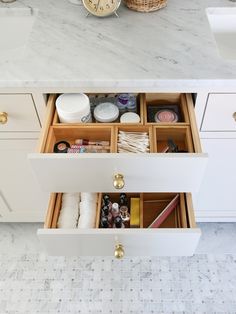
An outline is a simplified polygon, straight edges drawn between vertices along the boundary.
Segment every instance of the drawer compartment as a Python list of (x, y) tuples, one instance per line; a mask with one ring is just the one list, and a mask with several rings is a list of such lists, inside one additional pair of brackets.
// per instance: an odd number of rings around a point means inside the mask
[[(101, 124), (95, 120), (93, 112), (96, 105), (100, 104), (102, 102), (110, 102), (115, 104), (115, 99), (117, 96), (117, 94), (103, 94), (99, 93), (101, 94), (87, 94), (90, 100), (91, 106), (92, 122), (86, 124), (88, 125)], [(136, 124), (140, 125), (144, 123), (144, 114), (143, 109), (144, 111), (145, 94), (133, 94), (136, 100), (136, 112), (140, 117), (140, 122)], [(53, 125), (58, 126), (67, 125), (66, 123), (62, 123), (59, 121), (59, 117), (57, 112), (56, 109), (54, 114), (53, 121)], [(119, 119), (120, 119), (121, 113), (120, 112), (119, 118), (115, 122), (106, 123), (106, 125), (123, 125), (121, 124)], [(81, 125), (81, 122), (80, 124), (76, 123), (73, 125)]]
[(209, 94), (204, 115), (203, 122), (201, 127), (201, 131), (206, 132), (234, 132), (236, 131), (236, 94)]
[[(160, 209), (158, 204), (172, 198), (176, 194), (166, 193), (139, 193), (131, 194), (128, 197), (140, 197), (140, 228), (129, 228), (119, 229), (111, 228), (105, 229), (99, 228), (99, 221), (101, 206), (101, 193), (98, 202), (96, 225), (95, 228), (89, 229), (60, 229), (56, 228), (61, 205), (61, 194), (52, 194), (51, 197), (45, 223), (44, 229), (38, 229), (38, 235), (40, 240), (49, 255), (81, 256), (113, 256), (116, 244), (122, 244), (126, 256), (179, 256), (184, 255), (188, 256), (193, 255), (198, 243), (201, 234), (200, 230), (196, 227), (191, 198), (191, 194), (180, 193), (180, 201), (175, 214), (169, 216), (160, 228), (148, 228), (147, 226)], [(157, 206), (152, 205), (157, 201)]]
[[(198, 190), (204, 173), (207, 161), (207, 155), (201, 152), (200, 142), (195, 120), (194, 110), (191, 95), (182, 94), (181, 96), (185, 101), (185, 110), (187, 115), (184, 123), (154, 125), (146, 124), (126, 125), (118, 124), (114, 125), (102, 123), (97, 123), (86, 125), (77, 125), (59, 124), (53, 125), (53, 121), (55, 114), (55, 102), (56, 96), (51, 95), (47, 107), (47, 115), (39, 147), (39, 153), (29, 154), (29, 159), (34, 172), (42, 188), (49, 192), (67, 192), (86, 191), (95, 192), (100, 191), (115, 192), (114, 181), (114, 176), (118, 174), (122, 174), (124, 179), (124, 186), (122, 191), (137, 192), (194, 192)], [(83, 137), (100, 140), (104, 140), (104, 136), (99, 135), (100, 130), (110, 129), (111, 149), (110, 153), (61, 154), (53, 154), (53, 148), (55, 143), (60, 140), (71, 141), (78, 137)], [(144, 132), (148, 133), (150, 145), (150, 153), (118, 153), (117, 146), (117, 139), (119, 130), (131, 132)], [(172, 140), (185, 152), (177, 153), (164, 153), (159, 150), (160, 142), (167, 141)]]
[(150, 93), (144, 95), (144, 123), (150, 125), (158, 125), (169, 124), (171, 123), (160, 122), (156, 122), (155, 118), (155, 114), (159, 111), (166, 110), (170, 110), (175, 112), (178, 118), (178, 122), (172, 123), (170, 124), (187, 124), (190, 122), (189, 117), (187, 106), (187, 102), (185, 94), (178, 94), (174, 93), (170, 94), (162, 93)]
[(5, 124), (0, 123), (0, 132), (36, 132), (40, 131), (40, 125), (36, 110), (34, 104), (31, 94), (15, 94), (17, 95), (9, 94), (0, 94), (0, 112), (7, 120)]

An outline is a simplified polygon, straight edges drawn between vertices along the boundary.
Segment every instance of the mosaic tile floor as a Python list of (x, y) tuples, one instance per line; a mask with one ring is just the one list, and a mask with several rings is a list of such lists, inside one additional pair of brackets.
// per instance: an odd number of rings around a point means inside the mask
[[(0, 228), (0, 314), (35, 313), (106, 313), (110, 314), (141, 313), (197, 313), (236, 313), (236, 252), (229, 252), (232, 254), (224, 254), (217, 245), (217, 252), (215, 247), (211, 243), (214, 233), (216, 241), (220, 231), (222, 238), (227, 239), (229, 230), (233, 233), (236, 228), (236, 224), (208, 224), (202, 225), (206, 230), (203, 235), (204, 241), (198, 249), (201, 253), (191, 257), (139, 258), (126, 259), (119, 261), (112, 258), (79, 258), (49, 257), (40, 251), (38, 242), (34, 233), (38, 225), (2, 224)], [(209, 239), (209, 247), (204, 243)]]

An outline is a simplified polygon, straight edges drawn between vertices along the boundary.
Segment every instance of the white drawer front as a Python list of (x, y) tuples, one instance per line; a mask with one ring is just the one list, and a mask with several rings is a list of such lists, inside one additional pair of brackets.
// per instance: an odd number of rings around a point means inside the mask
[(86, 191), (95, 192), (102, 191), (113, 192), (117, 191), (113, 186), (113, 176), (118, 173), (124, 174), (125, 186), (121, 191), (138, 192), (196, 192), (199, 188), (204, 174), (207, 161), (207, 155), (203, 154), (156, 154), (152, 154), (82, 154), (78, 155), (72, 154), (30, 154), (29, 159), (34, 172), (39, 183), (43, 190), (50, 192), (69, 192)]
[(201, 233), (200, 229), (195, 228), (191, 229), (125, 229), (127, 230), (107, 229), (74, 230), (58, 229), (38, 229), (38, 235), (40, 240), (49, 255), (80, 256), (114, 256), (114, 252), (117, 241), (122, 244), (124, 248), (125, 256), (189, 256), (193, 255), (199, 241)]
[(0, 112), (5, 112), (7, 115), (7, 123), (3, 124), (0, 124), (0, 132), (34, 132), (40, 130), (40, 125), (32, 97), (30, 94), (10, 94), (12, 95), (4, 94), (0, 94)]
[(212, 131), (224, 132), (225, 131), (236, 131), (236, 94), (209, 94), (209, 95), (201, 129), (201, 131), (211, 132)]

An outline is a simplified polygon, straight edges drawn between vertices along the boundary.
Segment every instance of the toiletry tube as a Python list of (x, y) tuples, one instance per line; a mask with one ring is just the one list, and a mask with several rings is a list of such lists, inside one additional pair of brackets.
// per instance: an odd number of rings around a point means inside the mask
[(64, 193), (62, 197), (62, 203), (60, 213), (57, 224), (58, 229), (59, 228), (67, 228), (71, 229), (72, 228), (76, 228), (78, 220), (79, 214), (79, 206), (80, 194), (78, 193)]
[(91, 141), (87, 139), (76, 139), (75, 141), (75, 145), (89, 145), (104, 146), (109, 146), (110, 144), (110, 142), (108, 141)]

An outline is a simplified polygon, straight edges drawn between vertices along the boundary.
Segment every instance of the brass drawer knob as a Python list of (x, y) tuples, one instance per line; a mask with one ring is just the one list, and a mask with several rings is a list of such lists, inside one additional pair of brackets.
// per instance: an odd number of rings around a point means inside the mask
[(114, 174), (114, 179), (113, 184), (116, 189), (121, 189), (123, 188), (125, 184), (124, 180), (124, 176), (121, 174), (116, 174), (115, 176)]
[(0, 112), (0, 124), (6, 124), (8, 120), (8, 114), (5, 112)]
[(236, 121), (236, 112), (234, 112), (233, 115), (234, 120)]
[(117, 259), (122, 259), (124, 256), (124, 249), (122, 244), (118, 244), (115, 246), (115, 250), (114, 255)]

